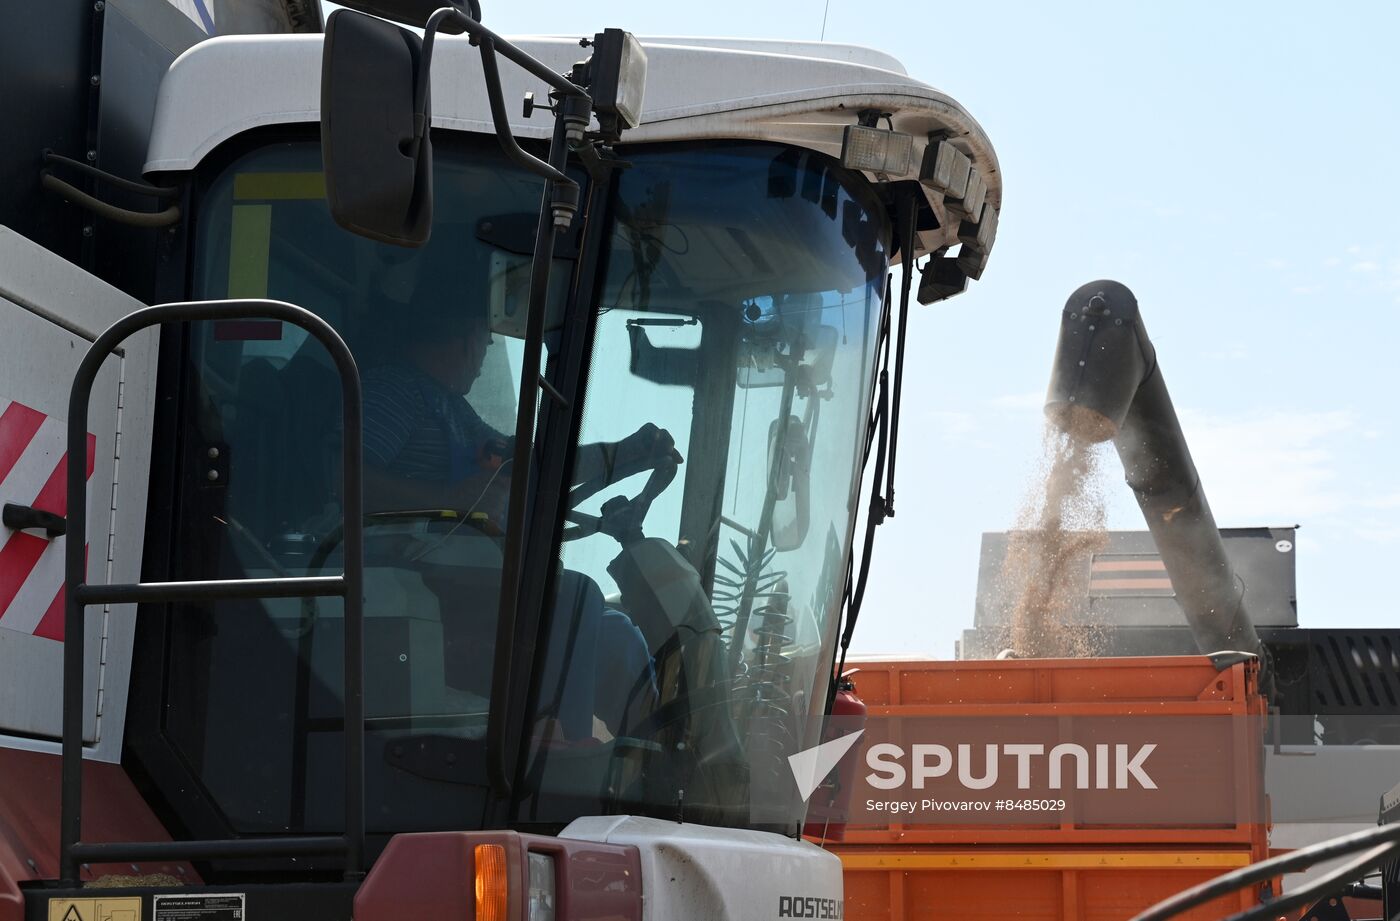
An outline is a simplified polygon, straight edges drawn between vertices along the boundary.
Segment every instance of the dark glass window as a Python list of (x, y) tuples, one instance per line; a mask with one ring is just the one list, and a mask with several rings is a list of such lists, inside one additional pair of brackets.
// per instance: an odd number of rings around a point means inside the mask
[[(481, 755), (488, 707), (505, 514), (522, 342), (516, 337), (542, 183), (503, 160), (494, 139), (436, 144), (436, 219), (429, 244), (417, 250), (371, 242), (338, 229), (327, 210), (317, 145), (285, 144), (258, 149), (236, 161), (214, 182), (201, 206), (194, 293), (198, 298), (267, 297), (297, 303), (330, 321), (351, 347), (361, 371), (365, 409), (366, 543), (366, 673), (368, 821), (371, 830), (475, 827), (484, 801)], [(193, 326), (184, 470), (177, 537), (185, 578), (234, 578), (341, 572), (340, 413), (339, 382), (324, 348), (296, 327), (275, 322), (224, 322)], [(342, 621), (339, 601), (291, 599), (206, 605), (173, 617), (166, 731), (234, 829), (245, 832), (338, 829), (342, 796)], [(564, 291), (572, 265), (561, 260), (558, 290)]]

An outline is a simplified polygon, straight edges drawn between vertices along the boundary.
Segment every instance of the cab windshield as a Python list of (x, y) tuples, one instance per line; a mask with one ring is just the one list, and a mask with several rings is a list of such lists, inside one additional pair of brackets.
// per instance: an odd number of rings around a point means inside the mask
[[(566, 316), (597, 318), (565, 520), (534, 658), (521, 653), (532, 680), (513, 824), (562, 825), (580, 816), (631, 812), (713, 824), (793, 826), (803, 809), (778, 771), (790, 753), (817, 741), (849, 552), (885, 272), (888, 229), (865, 184), (822, 156), (773, 145), (739, 144), (632, 150), (600, 200), (610, 218), (598, 272), (580, 271), (576, 235), (559, 240), (543, 356), (552, 368)], [(365, 420), (367, 812), (370, 833), (483, 827), (494, 813), (485, 755), (496, 633), (529, 267), (541, 183), (501, 157), (493, 139), (447, 138), (435, 145), (436, 220), (428, 246), (414, 251), (373, 243), (336, 229), (328, 212), (315, 142), (264, 145), (228, 162), (200, 196), (192, 278), (195, 298), (268, 297), (300, 304), (329, 320), (349, 343), (362, 373)], [(185, 338), (178, 487), (171, 503), (172, 578), (199, 579), (329, 574), (341, 569), (339, 392), (329, 356), (296, 328), (262, 321), (191, 324)], [(272, 599), (187, 606), (167, 621), (161, 734), (215, 821), (231, 833), (329, 832), (342, 826), (342, 616), (336, 600)], [(593, 291), (570, 292), (583, 277), (598, 279)]]
[(638, 813), (705, 823), (792, 828), (804, 815), (786, 758), (818, 741), (853, 524), (886, 267), (886, 228), (863, 183), (823, 156), (765, 144), (629, 151), (611, 201), (614, 219), (600, 287), (592, 303), (597, 319), (579, 442), (579, 463), (588, 463), (589, 444), (615, 442), (649, 424), (667, 433), (682, 463), (654, 468), (599, 490), (577, 469), (559, 557), (560, 574), (534, 727), (522, 818), (554, 823), (578, 815)]

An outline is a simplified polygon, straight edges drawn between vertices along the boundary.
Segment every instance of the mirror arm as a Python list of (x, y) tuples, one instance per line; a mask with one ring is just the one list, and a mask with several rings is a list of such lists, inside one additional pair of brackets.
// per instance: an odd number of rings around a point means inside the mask
[[(585, 90), (562, 75), (554, 72), (527, 52), (517, 47), (482, 24), (479, 20), (455, 7), (448, 6), (439, 9), (430, 16), (424, 27), (424, 58), (430, 60), (437, 31), (445, 21), (451, 19), (453, 25), (462, 28), (474, 43), (489, 42), (495, 51), (551, 86), (555, 90), (565, 95), (588, 98)], [(479, 6), (472, 0), (473, 13), (479, 12)], [(421, 72), (427, 74), (426, 60)]]
[[(438, 30), (448, 20), (463, 29), (480, 48), (483, 70), (494, 128), (503, 150), (515, 162), (537, 175), (575, 189), (578, 185), (560, 170), (523, 150), (514, 139), (506, 113), (496, 55), (500, 54), (551, 86), (558, 93), (588, 101), (591, 109), (591, 100), (586, 91), (563, 76), (550, 71), (543, 63), (499, 36), (456, 7), (443, 7), (432, 14), (426, 24), (415, 99), (415, 128), (423, 135), (429, 128), (426, 112), (431, 63)], [(473, 3), (473, 13), (479, 8)]]
[(504, 152), (520, 166), (544, 178), (565, 185), (576, 186), (575, 182), (564, 173), (520, 148), (511, 131), (505, 107), (494, 49), (489, 39), (480, 43), (484, 79), (487, 88), (491, 114), (497, 138)]

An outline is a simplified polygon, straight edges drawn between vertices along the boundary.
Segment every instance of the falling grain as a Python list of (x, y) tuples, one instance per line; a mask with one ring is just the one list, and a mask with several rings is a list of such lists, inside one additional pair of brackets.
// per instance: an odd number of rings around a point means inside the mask
[(1086, 657), (1096, 655), (1101, 645), (1101, 631), (1091, 622), (1087, 589), (1090, 559), (1107, 545), (1105, 505), (1100, 470), (1102, 417), (1088, 414), (1058, 420), (1068, 424), (1069, 434), (1047, 422), (1044, 439), (1044, 453), (1038, 474), (1021, 507), (998, 582), (999, 607), (1007, 612), (1004, 644), (1015, 657)]

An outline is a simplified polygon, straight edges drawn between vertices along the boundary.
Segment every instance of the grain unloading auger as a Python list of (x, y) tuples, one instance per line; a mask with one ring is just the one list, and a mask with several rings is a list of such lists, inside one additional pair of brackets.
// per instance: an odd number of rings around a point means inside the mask
[(1123, 464), (1126, 482), (1132, 490), (1156, 544), (1179, 605), (1201, 652), (1241, 651), (1260, 657), (1262, 686), (1270, 687), (1270, 662), (1249, 615), (1245, 585), (1234, 571), (1204, 492), (1135, 297), (1129, 288), (1113, 280), (1097, 280), (1081, 286), (1069, 297), (1064, 308), (1045, 409), (1048, 418), (1070, 437), (1096, 443), (1111, 439)]

